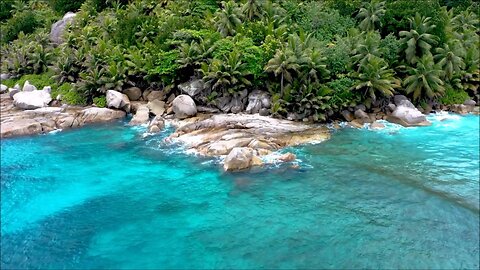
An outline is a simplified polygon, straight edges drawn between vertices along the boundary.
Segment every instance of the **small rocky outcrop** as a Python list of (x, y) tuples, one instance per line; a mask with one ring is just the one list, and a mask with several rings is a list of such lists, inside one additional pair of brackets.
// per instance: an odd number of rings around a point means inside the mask
[(374, 122), (370, 125), (371, 130), (372, 129), (381, 129), (385, 128), (385, 125), (384, 124), (377, 121), (376, 121)]
[(10, 74), (5, 73), (1, 73), (0, 76), (0, 80), (5, 81), (3, 80), (8, 80), (10, 78)]
[(291, 162), (296, 160), (296, 155), (292, 153), (289, 152), (284, 154), (279, 157), (278, 156), (278, 160), (285, 162)]
[(134, 115), (129, 123), (131, 125), (138, 125), (147, 124), (149, 121), (149, 115), (150, 111), (148, 107), (146, 105), (142, 105), (137, 108), (135, 115)]
[(261, 116), (257, 114), (221, 114), (219, 115), (203, 115), (183, 120), (172, 120), (171, 124), (177, 127), (177, 131), (169, 137), (169, 140), (181, 143), (191, 150), (202, 155), (209, 156), (220, 156), (229, 155), (234, 148), (249, 148), (253, 150), (252, 155), (259, 156), (267, 155), (274, 151), (290, 146), (306, 143), (319, 142), (326, 140), (330, 135), (328, 130), (325, 126), (301, 123)]
[(253, 149), (246, 147), (236, 147), (231, 150), (229, 154), (225, 157), (223, 167), (225, 171), (234, 171), (243, 170), (249, 168), (253, 166), (259, 166), (263, 164), (260, 158), (254, 155)]
[(152, 133), (157, 133), (161, 131), (165, 126), (165, 122), (164, 121), (161, 117), (157, 116), (150, 122), (149, 127), (149, 132)]
[(193, 98), (194, 97), (201, 93), (205, 88), (205, 84), (203, 80), (201, 79), (196, 79), (189, 82), (183, 83), (179, 85), (178, 84), (178, 88), (182, 91), (181, 92)]
[[(65, 129), (79, 127), (91, 123), (102, 123), (125, 117), (126, 113), (122, 111), (103, 108), (91, 107), (87, 108), (71, 107), (44, 107), (36, 109), (26, 110), (18, 109), (13, 103), (8, 94), (2, 94), (0, 97), (1, 106), (0, 107), (0, 138), (16, 136), (30, 135), (49, 132), (58, 129)], [(42, 90), (37, 90), (32, 92), (19, 92), (30, 94), (44, 91)]]
[(114, 90), (108, 90), (106, 95), (107, 107), (112, 108), (120, 109), (123, 110), (128, 113), (130, 112), (131, 106), (130, 101), (127, 95), (124, 94)]
[(5, 85), (1, 84), (0, 87), (0, 94), (6, 93), (8, 91), (8, 87)]
[(140, 88), (136, 87), (131, 87), (124, 90), (123, 91), (124, 94), (128, 97), (130, 101), (138, 101), (142, 96), (142, 92)]
[(50, 94), (51, 90), (49, 87), (46, 87), (42, 90), (22, 91), (17, 93), (13, 95), (15, 108), (16, 107), (21, 109), (30, 110), (45, 107), (53, 100)]
[(427, 120), (425, 115), (420, 112), (408, 99), (395, 96), (395, 100), (396, 106), (395, 110), (389, 115), (387, 117), (387, 121), (401, 125), (406, 127), (417, 126), (427, 126), (432, 124)]
[(58, 44), (64, 43), (63, 42), (63, 35), (66, 28), (68, 24), (72, 23), (76, 15), (75, 13), (69, 12), (67, 13), (66, 13), (62, 19), (54, 23), (51, 28), (50, 35), (50, 39), (53, 43)]
[(252, 114), (259, 113), (261, 109), (266, 108), (264, 109), (269, 109), (271, 105), (270, 99), (270, 95), (267, 92), (256, 90), (254, 91), (248, 95), (248, 104), (246, 110), (247, 113)]
[(175, 113), (175, 117), (179, 119), (183, 119), (194, 116), (196, 115), (197, 111), (195, 103), (191, 97), (187, 95), (179, 95), (173, 100), (172, 104), (173, 108), (173, 112)]

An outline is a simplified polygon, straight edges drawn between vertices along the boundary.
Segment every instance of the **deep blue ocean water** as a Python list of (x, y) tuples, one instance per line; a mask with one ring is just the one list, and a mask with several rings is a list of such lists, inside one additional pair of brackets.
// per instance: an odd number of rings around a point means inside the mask
[(33, 268), (37, 269), (82, 268), (138, 269), (153, 268), (315, 268), (428, 268), (432, 269), (479, 268), (479, 116), (430, 116), (433, 123), (431, 127), (403, 128), (393, 125), (382, 131), (343, 129), (335, 132), (330, 140), (323, 143), (287, 149), (297, 154), (300, 169), (292, 169), (287, 165), (273, 166), (240, 173), (224, 173), (215, 160), (185, 154), (181, 147), (163, 142), (168, 133), (144, 138), (141, 129), (128, 127), (123, 123), (95, 126), (53, 134), (1, 140), (1, 268)]

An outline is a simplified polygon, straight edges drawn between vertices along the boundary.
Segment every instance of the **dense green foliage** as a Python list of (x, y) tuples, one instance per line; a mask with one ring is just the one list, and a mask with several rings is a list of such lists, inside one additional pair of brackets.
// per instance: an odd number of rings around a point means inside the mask
[[(215, 104), (219, 100), (257, 89), (268, 91), (272, 96), (272, 115), (299, 119), (323, 120), (346, 108), (362, 103), (384, 104), (395, 94), (406, 94), (419, 103), (437, 101), (449, 103), (470, 97), (478, 100), (479, 66), (478, 3), (470, 0), (453, 1), (445, 0), (246, 0), (240, 1), (190, 0), (132, 0), (112, 1), (92, 0), (78, 1), (56, 0), (6, 0), (1, 2), (2, 56), (2, 71), (22, 78), (27, 74), (48, 74), (60, 86), (54, 90), (63, 96), (65, 101), (77, 104), (93, 103), (105, 107), (105, 92), (109, 89), (121, 90), (130, 86), (176, 91), (179, 84), (194, 78), (202, 78), (208, 86), (203, 94), (204, 103)], [(68, 11), (78, 11), (75, 22), (65, 35), (65, 43), (53, 47), (48, 38), (51, 24)]]

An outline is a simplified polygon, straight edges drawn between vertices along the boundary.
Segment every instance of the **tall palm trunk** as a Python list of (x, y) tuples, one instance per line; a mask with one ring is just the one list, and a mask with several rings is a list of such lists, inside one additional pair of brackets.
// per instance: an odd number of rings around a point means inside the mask
[(283, 98), (284, 86), (284, 75), (282, 71), (281, 76), (281, 95)]

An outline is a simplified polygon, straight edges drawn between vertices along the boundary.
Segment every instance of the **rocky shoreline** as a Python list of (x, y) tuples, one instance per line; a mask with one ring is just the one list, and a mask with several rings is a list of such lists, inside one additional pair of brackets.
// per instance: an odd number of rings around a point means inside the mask
[[(128, 113), (133, 113), (129, 125), (146, 125), (150, 135), (162, 131), (166, 121), (177, 129), (166, 140), (182, 144), (189, 150), (204, 156), (219, 157), (223, 158), (223, 167), (225, 171), (235, 171), (264, 165), (264, 157), (286, 147), (308, 143), (326, 141), (331, 135), (325, 124), (317, 124), (307, 121), (295, 121), (273, 118), (264, 113), (270, 105), (269, 96), (265, 93), (257, 91), (236, 101), (244, 109), (243, 102), (249, 101), (245, 112), (241, 110), (235, 113), (225, 113), (220, 104), (220, 109), (197, 106), (192, 96), (195, 96), (195, 86), (184, 86), (182, 90), (188, 94), (176, 96), (170, 93), (168, 99), (163, 91), (151, 91), (146, 93), (135, 87), (126, 89), (122, 92), (108, 90), (106, 96), (107, 108), (69, 106), (51, 98), (49, 88), (38, 90), (27, 82), (20, 92), (19, 87), (11, 89), (6, 93), (0, 95), (0, 138), (46, 133), (52, 131), (80, 127), (87, 124), (108, 122), (125, 118)], [(386, 120), (406, 127), (415, 126), (427, 126), (431, 124), (423, 113), (410, 102), (405, 96), (397, 95), (390, 104), (382, 109), (373, 109), (369, 114), (364, 104), (342, 111), (341, 115), (351, 127), (361, 128), (368, 123), (372, 129), (380, 129), (385, 127), (379, 120)], [(460, 105), (455, 105), (445, 109), (461, 114), (472, 113), (478, 114), (479, 108), (473, 100)], [(279, 162), (294, 162), (296, 157), (291, 152), (275, 156)], [(333, 126), (339, 128), (339, 121), (334, 121)], [(423, 112), (432, 113), (432, 107)]]

